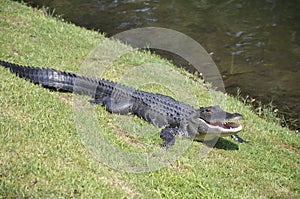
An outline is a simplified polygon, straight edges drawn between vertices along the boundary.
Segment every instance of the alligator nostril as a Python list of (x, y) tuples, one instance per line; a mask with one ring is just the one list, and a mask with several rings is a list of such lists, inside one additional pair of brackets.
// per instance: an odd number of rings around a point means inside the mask
[(238, 113), (234, 113), (233, 116), (233, 118), (238, 119), (242, 119), (244, 117), (242, 115)]

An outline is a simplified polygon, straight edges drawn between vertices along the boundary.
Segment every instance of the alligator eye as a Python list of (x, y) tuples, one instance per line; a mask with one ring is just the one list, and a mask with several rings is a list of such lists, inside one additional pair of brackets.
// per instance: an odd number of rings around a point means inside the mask
[(207, 109), (205, 109), (204, 112), (207, 113), (211, 113), (211, 110)]

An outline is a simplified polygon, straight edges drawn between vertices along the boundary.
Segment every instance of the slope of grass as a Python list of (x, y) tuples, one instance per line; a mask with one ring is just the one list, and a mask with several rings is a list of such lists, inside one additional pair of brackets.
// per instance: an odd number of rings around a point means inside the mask
[[(237, 144), (229, 138), (220, 139), (214, 149), (204, 157), (199, 156), (199, 151), (203, 149), (204, 143), (194, 141), (183, 154), (166, 166), (154, 171), (137, 173), (124, 172), (101, 163), (88, 149), (84, 144), (82, 136), (78, 131), (78, 121), (73, 109), (74, 95), (66, 93), (53, 92), (16, 77), (7, 70), (0, 67), (0, 195), (4, 198), (46, 198), (75, 197), (114, 198), (118, 197), (141, 198), (299, 198), (299, 183), (300, 179), (299, 168), (300, 143), (299, 136), (293, 132), (261, 119), (254, 114), (244, 104), (226, 95), (226, 110), (238, 112), (244, 115), (243, 125), (244, 129), (239, 136), (251, 141), (253, 145)], [(104, 40), (104, 36), (96, 32), (86, 30), (48, 16), (44, 10), (37, 10), (12, 1), (2, 0), (0, 4), (0, 59), (26, 65), (49, 67), (76, 72), (89, 53)], [(130, 133), (131, 125), (124, 126), (129, 135), (111, 123), (125, 119), (113, 116), (101, 108), (92, 106), (96, 109), (96, 117), (106, 137), (115, 147), (131, 152), (140, 153), (153, 150), (160, 144), (159, 129), (154, 128), (152, 136), (145, 132), (142, 137)], [(149, 54), (137, 52), (119, 59), (105, 73), (105, 77), (119, 81), (127, 69), (137, 68), (144, 63), (157, 63), (166, 65), (171, 70), (172, 66), (165, 61)], [(185, 90), (196, 90), (194, 105), (211, 106), (212, 100), (204, 98), (210, 94), (202, 85), (201, 81), (195, 82), (194, 77), (178, 69), (178, 74), (182, 76), (182, 85), (189, 86)], [(160, 92), (180, 98), (184, 98), (185, 93), (181, 95), (158, 85), (152, 83), (140, 86), (143, 89), (155, 92)], [(138, 118), (132, 118), (134, 127), (144, 129), (153, 128)], [(140, 83), (129, 78), (128, 84), (135, 85)], [(133, 77), (140, 73), (133, 73)]]

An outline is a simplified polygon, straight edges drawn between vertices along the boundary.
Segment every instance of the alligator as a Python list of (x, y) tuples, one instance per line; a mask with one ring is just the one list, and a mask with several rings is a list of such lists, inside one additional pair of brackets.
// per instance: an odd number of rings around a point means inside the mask
[(136, 89), (120, 84), (104, 79), (80, 75), (69, 72), (61, 71), (55, 69), (24, 66), (4, 61), (0, 61), (0, 65), (8, 69), (19, 77), (28, 80), (34, 84), (38, 84), (50, 89), (65, 92), (71, 92), (92, 97), (91, 103), (98, 104), (105, 107), (106, 110), (112, 113), (127, 115), (135, 115), (156, 126), (162, 129), (160, 135), (163, 140), (161, 145), (168, 148), (174, 145), (176, 136), (180, 136), (190, 138), (195, 138), (200, 141), (208, 140), (212, 140), (219, 137), (230, 136), (237, 141), (241, 143), (248, 143), (236, 134), (242, 130), (242, 126), (233, 121), (242, 119), (242, 115), (238, 113), (230, 113), (223, 110), (218, 106), (201, 107), (197, 109), (192, 106), (176, 100), (172, 97), (160, 94), (147, 92)]

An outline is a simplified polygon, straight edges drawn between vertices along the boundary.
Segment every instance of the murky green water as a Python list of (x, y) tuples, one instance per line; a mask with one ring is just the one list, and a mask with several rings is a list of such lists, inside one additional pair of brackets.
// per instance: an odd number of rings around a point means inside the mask
[(80, 0), (27, 0), (34, 5), (45, 6), (55, 10), (55, 14), (61, 15), (66, 20), (91, 29), (98, 29), (111, 35), (133, 28), (155, 26), (173, 29), (182, 32), (196, 40), (205, 47), (207, 51), (213, 53), (213, 57), (223, 77), (227, 92), (235, 94), (237, 87), (241, 88), (243, 95), (249, 95), (258, 100), (265, 102), (273, 101), (279, 110), (289, 117), (294, 126), (300, 127), (300, 23), (300, 0), (253, 0), (249, 1), (237, 0), (169, 0), (161, 1), (157, 0), (149, 1), (130, 0), (120, 1), (116, 0), (112, 1)]

